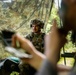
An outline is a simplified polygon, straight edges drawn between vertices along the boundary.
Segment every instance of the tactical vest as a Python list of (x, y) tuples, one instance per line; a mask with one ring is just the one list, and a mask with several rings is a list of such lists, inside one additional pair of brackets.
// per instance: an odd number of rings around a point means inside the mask
[(32, 33), (29, 34), (25, 37), (31, 41), (37, 50), (43, 53), (44, 51), (44, 39), (45, 33), (36, 34), (32, 32)]

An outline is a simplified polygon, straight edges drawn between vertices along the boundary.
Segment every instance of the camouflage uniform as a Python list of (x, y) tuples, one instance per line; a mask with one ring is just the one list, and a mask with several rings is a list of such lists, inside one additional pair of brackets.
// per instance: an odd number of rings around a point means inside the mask
[(32, 32), (32, 33), (29, 34), (25, 37), (31, 41), (37, 50), (43, 53), (44, 51), (44, 39), (45, 33), (43, 33), (37, 34)]

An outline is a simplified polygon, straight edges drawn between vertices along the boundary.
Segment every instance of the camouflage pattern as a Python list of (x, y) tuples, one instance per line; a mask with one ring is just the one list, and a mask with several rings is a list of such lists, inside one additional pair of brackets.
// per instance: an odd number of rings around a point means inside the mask
[(37, 34), (32, 32), (32, 33), (29, 34), (25, 37), (28, 39), (32, 42), (36, 49), (41, 52), (44, 53), (44, 39), (45, 33), (43, 33)]

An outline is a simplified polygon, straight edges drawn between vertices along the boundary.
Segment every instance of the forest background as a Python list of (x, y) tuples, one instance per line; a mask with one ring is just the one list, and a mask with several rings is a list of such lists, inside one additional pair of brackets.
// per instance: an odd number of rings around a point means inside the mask
[[(6, 29), (18, 32), (19, 33), (23, 36), (26, 36), (31, 30), (29, 24), (30, 26), (30, 21), (35, 18), (38, 18), (44, 21), (45, 25), (43, 30), (41, 30), (47, 34), (49, 32), (52, 22), (53, 19), (56, 18), (59, 28), (60, 26), (60, 19), (58, 13), (58, 6), (54, 6), (56, 5), (54, 4), (51, 12), (50, 6), (51, 8), (51, 0), (13, 0), (10, 2), (0, 1), (0, 33), (1, 31), (1, 30)], [(65, 45), (64, 50), (62, 49), (61, 53), (64, 53), (64, 51), (67, 52), (75, 52), (76, 50), (76, 48), (74, 44), (73, 46), (70, 36), (71, 38), (71, 33), (70, 31), (67, 37), (68, 41), (69, 42)], [(3, 45), (2, 44), (1, 39), (0, 42), (0, 59), (7, 58), (5, 57), (12, 56), (10, 53), (6, 52)], [(74, 59), (72, 58), (66, 58), (66, 65), (71, 66), (72, 66), (72, 65), (74, 61)], [(60, 62), (59, 60), (59, 64), (64, 64), (64, 58), (61, 57)]]

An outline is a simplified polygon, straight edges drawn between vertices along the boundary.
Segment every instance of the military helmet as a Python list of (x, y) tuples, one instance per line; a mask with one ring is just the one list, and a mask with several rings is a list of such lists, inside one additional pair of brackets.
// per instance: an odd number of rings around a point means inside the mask
[(41, 28), (45, 27), (44, 26), (44, 22), (38, 19), (33, 19), (35, 20), (31, 20), (30, 27), (32, 27), (32, 25), (36, 25), (40, 27)]

